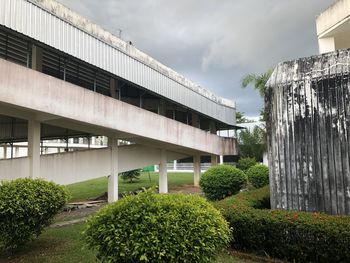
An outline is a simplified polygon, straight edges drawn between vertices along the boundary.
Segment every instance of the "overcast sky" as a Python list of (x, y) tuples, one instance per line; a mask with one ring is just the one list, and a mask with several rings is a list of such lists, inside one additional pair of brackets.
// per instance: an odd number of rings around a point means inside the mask
[(179, 0), (175, 1), (163, 0), (73, 0), (58, 0), (63, 4), (93, 21), (118, 36), (121, 28), (123, 40), (131, 40), (136, 47), (200, 85), (212, 91), (217, 95), (228, 98), (236, 102), (238, 110), (244, 112), (247, 117), (258, 116), (263, 102), (256, 91), (251, 88), (243, 90), (240, 83), (243, 76), (249, 73), (261, 73), (274, 66), (279, 62), (295, 58), (318, 54), (315, 17), (332, 4), (334, 0)]

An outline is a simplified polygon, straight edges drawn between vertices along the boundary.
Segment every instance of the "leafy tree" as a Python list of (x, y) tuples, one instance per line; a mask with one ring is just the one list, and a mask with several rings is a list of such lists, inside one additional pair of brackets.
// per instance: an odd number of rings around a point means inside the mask
[(265, 129), (262, 128), (256, 125), (252, 131), (246, 130), (241, 130), (238, 137), (239, 148), (239, 152), (240, 156), (245, 158), (246, 157), (254, 158), (258, 161), (262, 161), (263, 159), (263, 154), (266, 150), (266, 141), (265, 139), (266, 133)]
[[(248, 74), (243, 77), (241, 84), (242, 88), (246, 88), (247, 87), (251, 84), (253, 84), (255, 89), (257, 90), (262, 98), (264, 98), (266, 91), (266, 84), (269, 79), (270, 78), (273, 71), (273, 69), (269, 68), (265, 73), (259, 74)], [(260, 120), (262, 121), (266, 121), (266, 116), (265, 111), (263, 108), (260, 112), (260, 116), (261, 116)]]
[(129, 181), (127, 182), (132, 183), (135, 181), (140, 179), (141, 171), (140, 169), (134, 169), (136, 170), (125, 171), (127, 172), (120, 173), (121, 178), (125, 181)]

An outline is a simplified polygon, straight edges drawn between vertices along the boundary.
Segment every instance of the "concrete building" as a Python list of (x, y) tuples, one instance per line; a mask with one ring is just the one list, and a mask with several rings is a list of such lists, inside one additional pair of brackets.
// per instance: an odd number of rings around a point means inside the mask
[(316, 20), (317, 33), (320, 53), (330, 52), (341, 49), (350, 48), (350, 0), (338, 0), (326, 10), (319, 15)]
[[(235, 104), (229, 100), (221, 98), (192, 82), (139, 50), (131, 44), (120, 39), (60, 4), (51, 0), (0, 0), (0, 142), (3, 146), (3, 152), (8, 151), (9, 145), (27, 143), (27, 155), (20, 158), (4, 159), (0, 161), (0, 179), (6, 180), (21, 177), (40, 177), (62, 184), (68, 184), (108, 175), (108, 198), (110, 202), (118, 199), (118, 173), (155, 164), (159, 165), (159, 189), (162, 194), (168, 192), (166, 162), (186, 158), (194, 158), (194, 185), (199, 184), (201, 156), (209, 156), (212, 164), (217, 164), (219, 155), (226, 156), (236, 154), (236, 142), (234, 138), (217, 136), (219, 130), (235, 129)], [(98, 136), (108, 137), (107, 147), (93, 148), (77, 151), (66, 151), (53, 154), (42, 154), (43, 144), (64, 139), (68, 142), (73, 138), (90, 138)]]

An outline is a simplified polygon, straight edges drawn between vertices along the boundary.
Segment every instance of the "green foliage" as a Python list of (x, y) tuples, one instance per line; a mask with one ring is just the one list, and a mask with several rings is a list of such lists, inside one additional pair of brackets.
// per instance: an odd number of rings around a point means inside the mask
[(0, 186), (0, 251), (11, 250), (38, 236), (42, 231), (44, 227), (49, 225), (53, 217), (64, 205), (67, 202), (69, 195), (65, 188), (54, 183), (45, 181), (41, 179), (17, 179), (12, 181), (4, 182)]
[(234, 167), (227, 165), (217, 165), (219, 166), (214, 166), (210, 168), (201, 176), (200, 181), (200, 186), (206, 197), (210, 200), (219, 200), (224, 198), (235, 194), (239, 192), (246, 183), (247, 179), (245, 174), (240, 170)]
[(134, 169), (136, 170), (125, 171), (127, 172), (120, 173), (121, 178), (125, 181), (129, 181), (127, 182), (132, 183), (135, 181), (140, 179), (141, 171), (141, 169)]
[(269, 192), (268, 186), (265, 187), (250, 191), (244, 192), (216, 203), (216, 207), (220, 208), (233, 229), (233, 234), (235, 238), (231, 244), (234, 249), (249, 251), (283, 259), (293, 262), (350, 262), (350, 216), (334, 216), (316, 213), (261, 209), (262, 208), (268, 208)]
[(253, 158), (249, 157), (243, 157), (245, 158), (240, 158), (238, 162), (237, 168), (238, 168), (243, 171), (245, 172), (246, 171), (251, 167), (257, 164), (256, 160), (253, 156)]
[(248, 169), (246, 173), (248, 177), (248, 181), (256, 188), (260, 188), (269, 184), (269, 170), (267, 166), (261, 164), (257, 164)]
[(149, 191), (133, 196), (128, 196), (104, 208), (94, 216), (88, 220), (87, 227), (84, 233), (86, 242), (90, 248), (97, 251), (98, 258), (105, 262), (123, 262), (127, 263), (148, 262), (210, 262), (215, 257), (217, 252), (226, 247), (230, 239), (230, 231), (227, 223), (218, 211), (202, 197), (181, 194), (167, 195), (156, 194)]
[(258, 126), (255, 126), (253, 130), (254, 131), (245, 130), (241, 130), (238, 137), (239, 149), (239, 153), (241, 157), (249, 157), (254, 158), (258, 161), (262, 161), (263, 159), (263, 155), (266, 150), (266, 140), (265, 142), (266, 133), (265, 129), (262, 128)]
[(268, 69), (267, 72), (260, 74), (261, 75), (255, 74), (247, 74), (247, 75), (243, 77), (241, 84), (242, 84), (242, 88), (246, 88), (249, 84), (253, 84), (255, 89), (258, 90), (258, 91), (262, 98), (263, 96), (264, 98), (266, 91), (266, 86), (265, 86), (273, 71), (272, 69)]
[[(255, 89), (257, 90), (262, 98), (264, 98), (266, 93), (266, 84), (273, 72), (273, 69), (268, 69), (267, 72), (260, 74), (248, 74), (244, 76), (241, 82), (241, 88), (245, 88), (249, 86), (249, 84), (253, 84)], [(260, 113), (262, 122), (267, 120), (267, 116), (265, 112), (265, 109), (262, 109)]]

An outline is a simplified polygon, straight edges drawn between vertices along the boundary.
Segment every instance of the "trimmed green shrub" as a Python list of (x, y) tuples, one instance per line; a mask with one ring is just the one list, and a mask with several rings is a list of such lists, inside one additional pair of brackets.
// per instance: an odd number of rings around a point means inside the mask
[(260, 188), (269, 184), (269, 171), (268, 167), (262, 164), (257, 164), (248, 169), (246, 173), (248, 177), (248, 181), (256, 188)]
[(247, 179), (245, 174), (240, 170), (234, 167), (227, 165), (217, 165), (219, 166), (214, 166), (210, 168), (201, 176), (200, 181), (200, 186), (206, 197), (210, 200), (220, 200), (228, 196), (234, 195), (234, 194), (238, 193), (241, 188), (246, 184)]
[(240, 158), (238, 162), (237, 167), (238, 168), (243, 171), (246, 171), (251, 167), (257, 164), (256, 159), (254, 158), (246, 157), (244, 158)]
[(45, 181), (41, 179), (18, 179), (11, 181), (3, 182), (0, 186), (0, 251), (11, 250), (38, 236), (42, 231), (44, 227), (49, 225), (53, 217), (64, 205), (67, 202), (69, 195), (65, 188), (54, 183)]
[(125, 181), (129, 181), (127, 182), (132, 183), (135, 181), (141, 179), (139, 178), (141, 174), (141, 169), (134, 169), (136, 170), (125, 171), (127, 172), (120, 173), (121, 178)]
[(127, 263), (148, 262), (211, 262), (219, 250), (226, 247), (230, 239), (230, 231), (227, 223), (218, 210), (200, 196), (185, 195), (180, 194), (166, 195), (157, 194), (149, 190), (134, 196), (128, 196), (115, 203), (107, 206), (88, 220), (87, 227), (84, 233), (88, 247), (97, 251), (97, 257), (104, 262), (123, 262)]
[(215, 204), (217, 208), (222, 209), (224, 215), (233, 229), (233, 234), (235, 238), (230, 245), (236, 250), (251, 251), (294, 262), (350, 262), (350, 216), (334, 216), (318, 213), (312, 213), (291, 211), (260, 209), (268, 207), (269, 192), (268, 186), (258, 189), (240, 193), (237, 195), (220, 201)]

